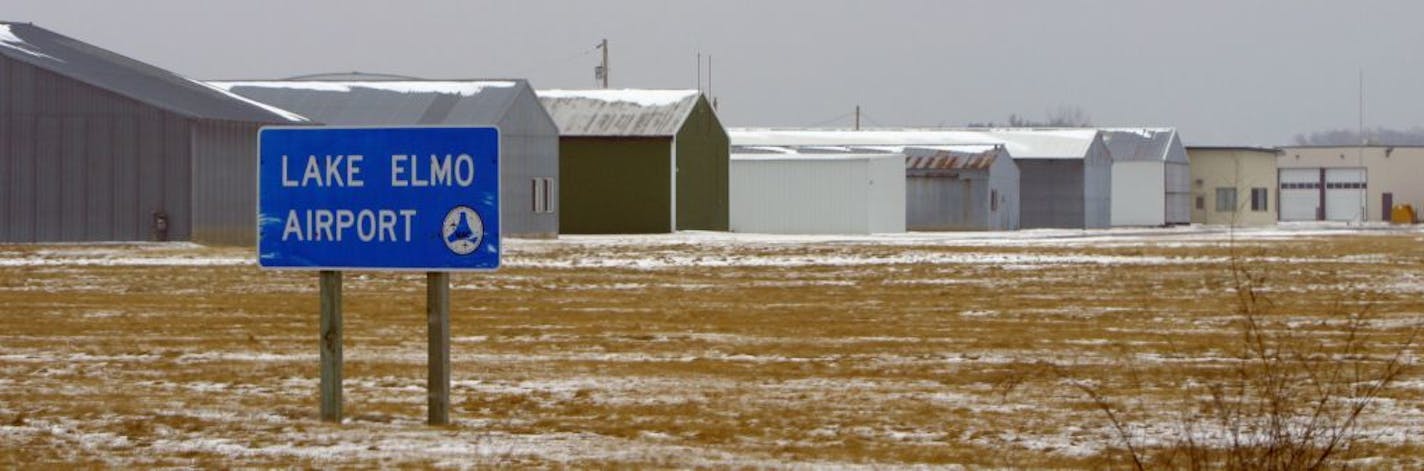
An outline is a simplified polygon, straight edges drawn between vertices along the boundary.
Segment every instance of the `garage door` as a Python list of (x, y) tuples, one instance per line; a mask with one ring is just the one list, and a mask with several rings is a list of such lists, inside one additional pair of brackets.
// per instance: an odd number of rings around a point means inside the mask
[(1327, 220), (1336, 221), (1360, 221), (1365, 219), (1365, 205), (1366, 171), (1362, 168), (1333, 168), (1326, 169), (1325, 176), (1326, 189), (1325, 196), (1325, 215)]
[(1279, 218), (1283, 221), (1312, 221), (1318, 219), (1318, 210), (1321, 206), (1320, 195), (1320, 168), (1306, 168), (1304, 169), (1281, 169), (1279, 174), (1280, 178), (1279, 203), (1280, 213)]

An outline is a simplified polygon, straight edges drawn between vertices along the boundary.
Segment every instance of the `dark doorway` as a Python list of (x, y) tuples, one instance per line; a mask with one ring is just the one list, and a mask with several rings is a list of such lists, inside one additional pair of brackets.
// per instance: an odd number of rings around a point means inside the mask
[(1387, 222), (1392, 220), (1393, 196), (1391, 192), (1382, 193), (1382, 220)]

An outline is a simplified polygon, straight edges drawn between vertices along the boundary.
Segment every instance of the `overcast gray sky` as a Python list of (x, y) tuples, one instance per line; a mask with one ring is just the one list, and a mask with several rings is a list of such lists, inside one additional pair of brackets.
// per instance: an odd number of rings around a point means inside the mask
[(1358, 73), (1365, 70), (1365, 125), (1405, 128), (1424, 124), (1424, 1), (1210, 0), (829, 1), (825, 0), (705, 1), (452, 1), (253, 0), (35, 1), (0, 0), (2, 19), (31, 22), (195, 78), (278, 78), (308, 73), (357, 70), (440, 78), (523, 77), (541, 88), (594, 86), (595, 44), (605, 36), (610, 42), (613, 87), (695, 88), (697, 51), (713, 57), (713, 89), (724, 121), (731, 126), (849, 125), (849, 119), (832, 120), (861, 104), (869, 123), (890, 126), (957, 125), (978, 121), (1004, 121), (1011, 112), (1036, 119), (1060, 105), (1079, 105), (1098, 126), (1178, 126), (1189, 144), (1287, 144), (1296, 133), (1357, 126)]

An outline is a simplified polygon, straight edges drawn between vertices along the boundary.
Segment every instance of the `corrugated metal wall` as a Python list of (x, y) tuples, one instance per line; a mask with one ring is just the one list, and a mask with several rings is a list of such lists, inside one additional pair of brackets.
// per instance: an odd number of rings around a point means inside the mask
[(1020, 224), (1022, 228), (1085, 228), (1084, 159), (1016, 159), (1020, 172)]
[(729, 226), (728, 191), (730, 142), (725, 130), (704, 97), (699, 96), (697, 104), (684, 123), (675, 140), (677, 165), (676, 184), (677, 230), (696, 230), (727, 231)]
[(904, 157), (886, 157), (813, 159), (806, 158), (770, 159), (732, 159), (730, 173), (730, 225), (733, 232), (801, 234), (855, 234), (903, 232), (905, 227), (905, 196)]
[(250, 245), (255, 243), (257, 135), (259, 124), (207, 120), (196, 122), (192, 128), (193, 181), (192, 204), (192, 240), (209, 244)]
[[(907, 229), (914, 231), (953, 231), (1014, 230), (1019, 228), (1020, 207), (1019, 170), (1012, 159), (1001, 155), (991, 167), (983, 169), (961, 169), (957, 175), (912, 175), (907, 177)], [(998, 197), (998, 205), (991, 202), (993, 197)]]
[(1112, 161), (1110, 153), (1099, 132), (1082, 161), (1082, 178), (1083, 218), (1078, 227), (1087, 228), (1108, 228), (1111, 223)]
[(0, 154), (1, 220), (0, 240), (16, 242), (151, 240), (154, 211), (164, 211), (169, 217), (169, 239), (182, 240), (190, 237), (189, 120), (25, 63), (0, 57)]
[(1144, 227), (1161, 226), (1166, 224), (1165, 211), (1167, 204), (1165, 185), (1165, 163), (1161, 161), (1127, 160), (1112, 163), (1111, 222), (1112, 226), (1129, 226)]
[(1166, 212), (1166, 223), (1170, 225), (1191, 223), (1192, 197), (1190, 159), (1178, 134), (1174, 132), (1165, 166)]
[(515, 99), (498, 125), (501, 133), (501, 225), (508, 236), (532, 238), (555, 238), (559, 232), (559, 212), (563, 210), (558, 204), (552, 204), (552, 212), (534, 212), (533, 179), (538, 178), (553, 178), (550, 200), (557, 203), (561, 184), (559, 176), (559, 137), (557, 127), (543, 110), (532, 90), (525, 87)]
[(1171, 225), (1191, 223), (1192, 194), (1191, 189), (1191, 171), (1189, 165), (1172, 162), (1168, 162), (1165, 167), (1166, 201), (1166, 223)]
[(996, 210), (991, 210), (990, 215), (991, 230), (1017, 230), (1020, 226), (1020, 172), (1016, 163), (1004, 153), (991, 165), (989, 182), (992, 193), (997, 193), (999, 200)]
[(560, 234), (599, 234), (670, 233), (672, 209), (671, 142), (666, 138), (567, 137), (560, 138), (559, 161), (560, 188), (559, 199)]
[(907, 176), (907, 229), (917, 231), (990, 230), (988, 214), (988, 196), (989, 192), (988, 169), (982, 170), (964, 170), (957, 176)]

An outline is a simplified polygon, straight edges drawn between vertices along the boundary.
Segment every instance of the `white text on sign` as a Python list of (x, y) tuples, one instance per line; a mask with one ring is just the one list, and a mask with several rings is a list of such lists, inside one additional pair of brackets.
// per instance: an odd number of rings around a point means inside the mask
[[(475, 161), (469, 154), (457, 154), (429, 155), (427, 160), (418, 155), (396, 154), (390, 156), (390, 187), (471, 187), (475, 181)], [(363, 155), (309, 155), (300, 172), (294, 171), (288, 155), (281, 156), (281, 178), (283, 187), (362, 187), (366, 184), (362, 177)], [(300, 178), (292, 177), (300, 174)]]
[[(281, 239), (310, 242), (341, 241), (354, 238), (363, 242), (409, 242), (411, 238), (411, 222), (418, 212), (414, 209), (323, 209), (290, 210), (286, 216)], [(453, 154), (430, 154), (426, 160), (412, 154), (394, 154), (390, 156), (390, 186), (403, 188), (420, 187), (471, 187), (475, 182), (475, 160), (468, 153)], [(339, 155), (308, 155), (304, 164), (294, 164), (287, 154), (281, 157), (281, 181), (283, 187), (361, 188), (365, 186), (362, 169), (365, 156), (357, 154)]]

